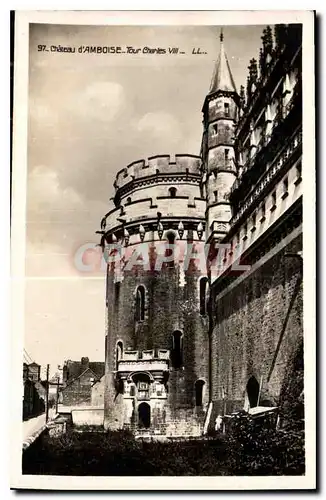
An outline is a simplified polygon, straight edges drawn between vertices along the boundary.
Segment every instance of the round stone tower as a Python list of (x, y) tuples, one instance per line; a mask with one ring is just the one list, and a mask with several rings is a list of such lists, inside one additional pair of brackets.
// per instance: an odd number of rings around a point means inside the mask
[(135, 432), (169, 436), (199, 435), (202, 431), (209, 396), (208, 379), (209, 365), (207, 299), (208, 287), (205, 251), (205, 218), (206, 200), (200, 195), (201, 167), (201, 158), (193, 155), (176, 155), (173, 160), (166, 154), (135, 162), (118, 172), (114, 183), (115, 191), (112, 208), (101, 221), (102, 245), (107, 265), (107, 288), (106, 295), (107, 311), (105, 409), (105, 427), (114, 429), (121, 428), (132, 428)]

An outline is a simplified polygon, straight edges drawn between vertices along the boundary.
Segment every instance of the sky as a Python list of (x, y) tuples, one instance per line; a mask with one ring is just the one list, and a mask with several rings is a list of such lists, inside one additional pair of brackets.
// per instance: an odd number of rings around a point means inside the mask
[[(117, 172), (133, 161), (159, 154), (199, 154), (202, 129), (202, 104), (208, 91), (219, 48), (220, 26), (76, 26), (35, 24), (30, 26), (29, 77), (28, 167), (27, 190), (25, 329), (25, 348), (31, 358), (42, 365), (50, 363), (52, 372), (67, 359), (77, 360), (86, 355), (93, 361), (104, 361), (105, 313), (105, 271), (100, 267), (99, 254), (87, 249), (99, 241), (94, 232), (100, 228), (100, 219), (110, 208), (114, 179)], [(249, 59), (258, 57), (263, 26), (228, 26), (223, 28), (225, 47), (237, 89), (246, 83)], [(115, 46), (140, 48), (139, 54), (98, 54), (77, 52), (80, 46)], [(166, 49), (166, 54), (142, 54), (144, 47)], [(51, 51), (51, 46), (75, 47), (76, 53)], [(178, 47), (183, 54), (173, 55), (168, 53), (169, 47)], [(86, 271), (85, 264), (94, 269)]]

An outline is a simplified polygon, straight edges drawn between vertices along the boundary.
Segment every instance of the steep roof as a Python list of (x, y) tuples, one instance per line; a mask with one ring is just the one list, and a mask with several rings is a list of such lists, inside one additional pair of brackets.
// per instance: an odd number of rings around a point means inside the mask
[(79, 376), (84, 372), (86, 368), (90, 368), (97, 378), (101, 378), (105, 372), (105, 362), (88, 362), (85, 364), (80, 361), (76, 361), (68, 360), (65, 364), (65, 366), (69, 371), (67, 380), (64, 380), (64, 382), (68, 383)]
[(220, 90), (225, 91), (236, 92), (236, 88), (224, 46), (224, 37), (222, 32), (220, 38), (220, 49), (219, 56), (215, 65), (210, 87), (209, 94), (215, 93)]
[(89, 362), (89, 366), (92, 371), (100, 378), (104, 375), (105, 371), (105, 363), (103, 362)]
[(88, 372), (89, 371), (93, 374), (96, 379), (96, 381), (93, 381), (92, 385), (94, 385), (94, 382), (101, 380), (97, 377), (97, 375), (90, 367), (86, 367), (80, 374), (72, 379), (69, 380), (66, 386), (61, 390), (64, 391), (70, 386), (79, 378), (84, 374)]

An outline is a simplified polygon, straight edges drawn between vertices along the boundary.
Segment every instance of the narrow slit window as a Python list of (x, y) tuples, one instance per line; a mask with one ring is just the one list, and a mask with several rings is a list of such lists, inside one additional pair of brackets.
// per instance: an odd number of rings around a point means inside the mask
[(207, 292), (208, 281), (207, 277), (202, 277), (200, 280), (200, 314), (203, 316), (207, 314), (207, 304), (206, 300)]
[(224, 115), (227, 117), (231, 116), (230, 115), (230, 108), (229, 103), (224, 103)]
[(145, 318), (145, 290), (144, 286), (140, 285), (137, 289), (136, 294), (136, 312), (135, 317), (136, 315), (136, 321), (143, 321)]
[(116, 370), (118, 370), (118, 365), (119, 361), (123, 358), (123, 345), (122, 341), (118, 341), (116, 347)]
[(168, 267), (174, 267), (174, 252), (175, 238), (175, 234), (171, 232), (170, 231), (167, 235), (167, 247), (165, 251), (165, 257), (170, 259), (166, 261), (167, 268)]
[(171, 360), (173, 368), (177, 369), (182, 367), (183, 361), (183, 340), (182, 333), (179, 331), (175, 331), (172, 336)]
[(271, 211), (275, 210), (276, 208), (276, 192), (275, 190), (272, 194), (272, 202)]

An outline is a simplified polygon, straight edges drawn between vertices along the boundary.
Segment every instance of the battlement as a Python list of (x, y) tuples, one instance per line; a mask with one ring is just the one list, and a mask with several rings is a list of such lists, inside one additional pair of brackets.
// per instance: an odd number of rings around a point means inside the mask
[(143, 159), (133, 162), (123, 169), (118, 172), (114, 184), (115, 189), (118, 190), (133, 180), (160, 174), (200, 174), (201, 160), (200, 156), (184, 154), (176, 154), (174, 158), (169, 155), (158, 155), (150, 157), (147, 160)]

